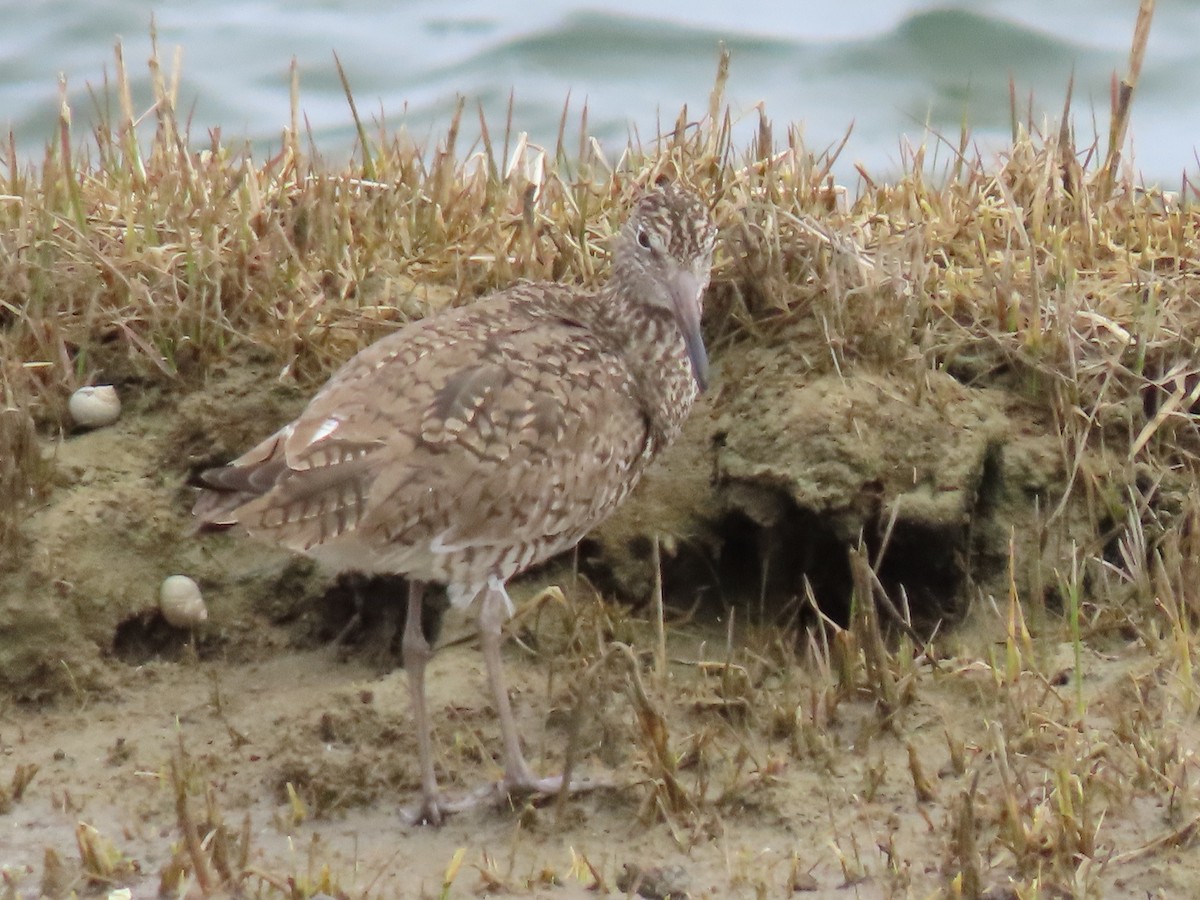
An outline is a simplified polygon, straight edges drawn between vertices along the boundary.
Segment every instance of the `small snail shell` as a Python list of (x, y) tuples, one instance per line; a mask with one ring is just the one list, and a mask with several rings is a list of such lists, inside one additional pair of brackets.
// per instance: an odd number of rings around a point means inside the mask
[(160, 610), (165, 620), (171, 625), (178, 628), (190, 628), (207, 621), (208, 613), (198, 585), (193, 579), (182, 575), (171, 575), (164, 580), (160, 589)]
[(74, 392), (69, 399), (68, 409), (76, 424), (85, 428), (96, 428), (114, 423), (119, 418), (121, 410), (120, 400), (113, 385), (84, 386)]

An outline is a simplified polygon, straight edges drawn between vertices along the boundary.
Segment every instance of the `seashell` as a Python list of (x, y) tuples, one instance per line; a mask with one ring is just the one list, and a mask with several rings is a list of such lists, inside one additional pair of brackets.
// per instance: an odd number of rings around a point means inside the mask
[(96, 428), (112, 424), (120, 417), (121, 403), (113, 385), (84, 386), (74, 392), (69, 399), (68, 409), (76, 424), (85, 428)]
[(192, 578), (182, 575), (171, 575), (164, 580), (160, 589), (160, 610), (165, 620), (171, 625), (178, 628), (189, 628), (197, 626), (207, 620), (208, 613), (198, 585)]

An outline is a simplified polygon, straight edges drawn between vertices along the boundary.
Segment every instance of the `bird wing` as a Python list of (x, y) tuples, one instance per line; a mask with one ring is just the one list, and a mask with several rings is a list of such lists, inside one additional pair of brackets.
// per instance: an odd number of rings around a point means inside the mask
[(454, 313), (411, 325), (365, 349), (335, 374), (300, 417), (208, 480), (245, 490), (270, 486), (236, 508), (235, 519), (248, 529), (301, 551), (351, 534), (378, 548), (420, 547), (435, 555), (485, 547), (511, 547), (557, 535), (568, 546), (610, 511), (634, 482), (648, 452), (649, 433), (632, 378), (618, 351), (567, 315), (547, 313), (545, 303), (525, 304), (521, 287)]

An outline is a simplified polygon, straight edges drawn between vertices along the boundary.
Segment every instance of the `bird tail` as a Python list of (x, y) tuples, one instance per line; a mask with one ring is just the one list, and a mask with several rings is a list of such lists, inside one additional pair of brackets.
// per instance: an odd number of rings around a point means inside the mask
[(193, 505), (192, 514), (196, 521), (191, 533), (212, 530), (223, 530), (239, 524), (238, 513), (244, 505), (270, 490), (287, 466), (282, 447), (290, 426), (285, 426), (238, 459), (226, 465), (204, 470), (195, 477), (193, 485), (202, 488)]

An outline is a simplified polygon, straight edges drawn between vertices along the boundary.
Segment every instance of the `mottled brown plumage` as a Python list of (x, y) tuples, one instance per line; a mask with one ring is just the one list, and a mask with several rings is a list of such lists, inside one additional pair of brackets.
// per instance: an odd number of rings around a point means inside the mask
[(549, 790), (556, 782), (533, 777), (524, 761), (500, 671), (499, 628), (511, 609), (504, 582), (527, 567), (571, 547), (622, 502), (653, 458), (676, 436), (708, 372), (699, 326), (702, 293), (708, 281), (715, 229), (702, 202), (690, 192), (668, 184), (644, 195), (617, 238), (610, 281), (596, 293), (553, 283), (523, 284), (413, 323), (361, 351), (338, 371), (297, 418), (228, 466), (208, 471), (193, 513), (205, 524), (239, 526), (255, 536), (312, 556), (331, 569), (404, 574), (412, 580), (404, 648), (422, 756), (423, 796), (418, 818), (436, 822), (449, 807), (436, 793), (424, 706), (423, 672), (430, 650), (420, 633), (420, 597), (424, 582), (446, 583), (452, 603), (462, 606), (482, 594), (481, 638), (505, 739), (505, 790)]

